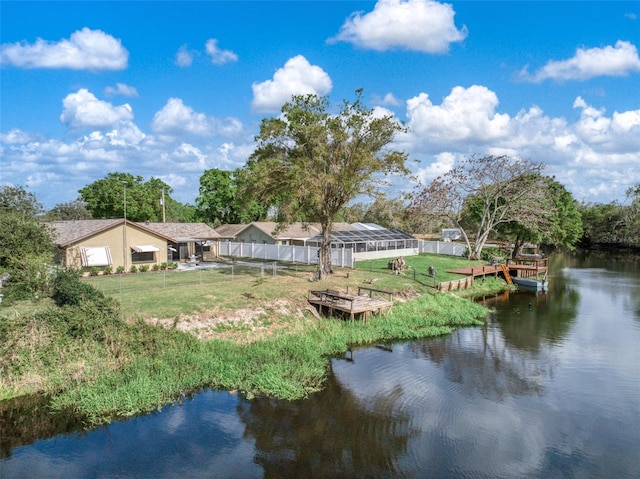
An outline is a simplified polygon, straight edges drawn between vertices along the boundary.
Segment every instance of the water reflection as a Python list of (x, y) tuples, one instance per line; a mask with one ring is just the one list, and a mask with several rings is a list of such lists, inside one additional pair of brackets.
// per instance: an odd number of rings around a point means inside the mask
[(409, 348), (416, 354), (436, 362), (451, 382), (458, 384), (462, 393), (471, 396), (477, 394), (493, 400), (501, 400), (507, 397), (541, 393), (543, 389), (544, 379), (547, 374), (536, 359), (512, 350), (493, 329), (484, 329), (480, 334), (476, 334), (472, 346), (468, 336), (459, 331), (444, 339), (428, 342), (417, 342), (409, 344)]
[[(461, 330), (442, 338), (359, 349), (331, 362), (332, 370), (324, 390), (304, 400), (291, 402), (262, 398), (252, 399), (209, 391), (159, 412), (84, 433), (63, 434), (75, 426), (62, 421), (47, 431), (44, 422), (2, 422), (2, 427), (19, 427), (26, 441), (57, 435), (20, 448), (20, 441), (3, 442), (0, 477), (59, 477), (67, 479), (86, 477), (279, 477), (552, 478), (637, 478), (640, 467), (640, 374), (640, 272), (620, 263), (591, 258), (581, 267), (580, 258), (556, 259), (548, 294), (511, 294), (485, 300), (496, 309), (485, 327)], [(25, 432), (32, 426), (38, 430), (31, 435)]]
[(86, 433), (81, 437), (77, 434), (61, 435), (46, 441), (37, 441), (31, 446), (14, 449), (10, 460), (0, 461), (0, 478), (60, 478), (64, 479), (129, 477), (144, 478), (181, 477), (258, 478), (263, 476), (260, 468), (253, 463), (254, 445), (243, 437), (244, 427), (235, 414), (238, 397), (224, 392), (207, 391), (181, 404), (165, 407), (161, 412), (114, 423)]
[(0, 401), (0, 459), (10, 457), (13, 448), (33, 443), (37, 440), (52, 437), (61, 434), (75, 433), (80, 437), (85, 434), (82, 418), (69, 413), (59, 414), (52, 414), (48, 408), (46, 398), (33, 396), (4, 401)]
[(305, 400), (289, 402), (271, 400), (266, 398), (239, 402), (238, 414), (246, 427), (245, 435), (255, 440), (256, 450), (255, 461), (264, 469), (264, 478), (298, 477), (315, 478), (342, 477), (400, 477), (400, 472), (397, 467), (397, 459), (406, 453), (407, 441), (415, 433), (410, 426), (410, 419), (407, 412), (393, 409), (392, 405), (402, 393), (399, 389), (389, 391), (364, 404), (338, 382), (334, 376), (330, 376), (324, 391)]
[(503, 295), (493, 300), (488, 300), (484, 303), (491, 308), (500, 305), (491, 316), (492, 321), (499, 322), (501, 332), (505, 340), (513, 347), (532, 352), (540, 351), (543, 343), (560, 344), (568, 334), (577, 315), (580, 296), (578, 289), (566, 282), (561, 271), (557, 276), (550, 281), (548, 292), (533, 293), (525, 294), (520, 293)]

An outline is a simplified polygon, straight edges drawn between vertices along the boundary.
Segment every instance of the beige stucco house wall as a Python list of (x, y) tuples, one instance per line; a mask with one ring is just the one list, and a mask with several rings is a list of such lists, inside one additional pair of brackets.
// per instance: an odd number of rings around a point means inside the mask
[(133, 264), (137, 266), (159, 264), (167, 261), (167, 244), (172, 239), (153, 231), (142, 227), (138, 224), (120, 219), (115, 220), (91, 220), (59, 221), (51, 223), (56, 237), (56, 243), (59, 249), (60, 262), (68, 268), (81, 269), (88, 272), (94, 267), (102, 270), (109, 265), (114, 272), (121, 266), (128, 272)]
[(126, 221), (122, 218), (108, 220), (90, 220), (58, 221), (51, 223), (59, 250), (59, 262), (69, 268), (82, 269), (87, 272), (95, 268), (102, 272), (109, 265), (114, 273), (121, 266), (128, 272), (132, 266), (140, 267), (147, 264), (151, 269), (153, 265), (170, 261), (183, 262), (195, 256), (199, 261), (213, 261), (218, 255), (217, 242), (220, 237), (214, 230), (204, 223), (146, 223)]
[(217, 243), (220, 239), (220, 235), (213, 229), (204, 223), (153, 223), (145, 222), (138, 225), (172, 239), (168, 245), (171, 253), (170, 256), (173, 261), (182, 262), (186, 261), (195, 255), (198, 260), (205, 261), (214, 261), (218, 256), (218, 252)]

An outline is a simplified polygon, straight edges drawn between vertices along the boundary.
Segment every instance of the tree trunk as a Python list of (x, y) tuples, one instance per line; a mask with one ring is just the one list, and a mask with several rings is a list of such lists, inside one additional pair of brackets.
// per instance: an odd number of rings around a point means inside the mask
[(514, 242), (514, 248), (512, 254), (512, 258), (515, 258), (519, 256), (523, 246), (524, 242), (519, 236), (517, 236)]
[(319, 280), (323, 280), (326, 275), (333, 273), (332, 269), (331, 252), (331, 227), (328, 225), (322, 225), (322, 242), (320, 247), (320, 251), (318, 269), (318, 276)]

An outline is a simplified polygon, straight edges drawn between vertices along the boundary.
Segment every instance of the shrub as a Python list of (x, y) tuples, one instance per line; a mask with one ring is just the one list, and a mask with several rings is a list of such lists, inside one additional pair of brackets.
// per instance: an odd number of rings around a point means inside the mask
[(157, 263), (153, 265), (153, 271), (159, 271), (160, 269), (160, 264)]
[(138, 271), (138, 269), (136, 265), (132, 265), (130, 269), (130, 272), (133, 273), (137, 273)]
[(32, 299), (47, 296), (51, 294), (52, 267), (47, 261), (48, 255), (40, 255), (26, 254), (21, 257), (13, 257), (8, 259), (8, 271), (11, 276), (10, 288), (10, 292), (14, 299)]
[(165, 270), (168, 269), (168, 263), (166, 262), (164, 262), (160, 264), (160, 268), (161, 270)]
[(109, 275), (113, 273), (113, 269), (112, 266), (109, 265), (104, 268), (103, 273), (105, 275)]
[(116, 273), (118, 274), (122, 274), (126, 271), (125, 270), (124, 266), (118, 266), (116, 269)]
[(139, 269), (140, 272), (145, 272), (149, 271), (149, 267), (150, 267), (148, 264), (144, 264), (140, 266)]
[(52, 298), (58, 306), (71, 305), (79, 305), (88, 302), (96, 301), (104, 299), (104, 294), (89, 284), (80, 281), (81, 271), (67, 270), (58, 272), (54, 280)]
[(99, 269), (96, 267), (91, 267), (89, 272), (90, 276), (98, 276), (99, 272)]
[(487, 261), (498, 261), (500, 262), (505, 260), (505, 252), (498, 248), (493, 248), (483, 248), (481, 255), (481, 259)]

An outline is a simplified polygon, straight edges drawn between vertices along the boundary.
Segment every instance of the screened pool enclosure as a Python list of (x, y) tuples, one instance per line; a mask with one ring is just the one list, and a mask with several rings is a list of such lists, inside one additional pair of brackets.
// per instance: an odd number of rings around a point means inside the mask
[[(336, 231), (331, 234), (331, 247), (334, 249), (349, 249), (354, 255), (354, 259), (369, 259), (413, 255), (418, 254), (419, 244), (419, 240), (407, 233), (397, 229), (362, 229), (360, 230)], [(319, 247), (321, 243), (322, 239), (321, 235), (317, 235), (305, 241), (307, 245), (312, 246)]]

